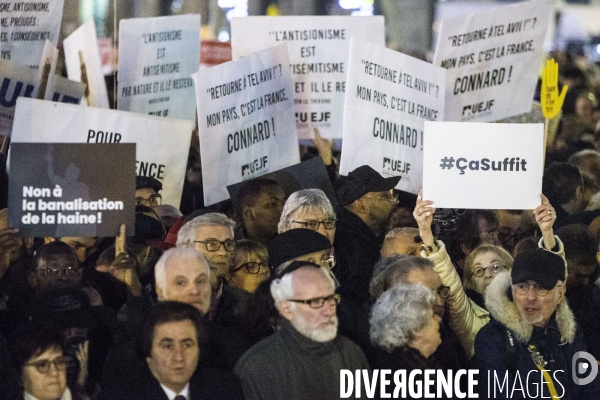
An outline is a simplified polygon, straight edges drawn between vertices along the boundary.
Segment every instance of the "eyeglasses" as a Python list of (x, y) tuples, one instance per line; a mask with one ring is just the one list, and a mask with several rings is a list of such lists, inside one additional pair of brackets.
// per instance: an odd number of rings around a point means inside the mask
[(251, 274), (258, 274), (261, 268), (261, 267), (267, 270), (266, 275), (270, 277), (270, 272), (268, 269), (268, 261), (263, 261), (265, 262), (248, 262), (240, 266), (233, 270), (233, 272), (235, 272), (245, 267), (248, 273)]
[(393, 197), (385, 196), (364, 196), (364, 197), (380, 199), (381, 200), (388, 202), (393, 205), (397, 205), (398, 203), (398, 201), (396, 197), (392, 196)]
[(331, 256), (324, 257), (318, 262), (320, 265), (328, 267), (329, 269), (333, 269), (335, 265), (335, 257), (331, 255)]
[(136, 205), (144, 205), (152, 207), (156, 207), (160, 206), (162, 201), (162, 197), (159, 193), (147, 199), (139, 197), (136, 198)]
[(42, 374), (48, 374), (53, 364), (57, 371), (62, 371), (66, 370), (66, 367), (68, 362), (68, 358), (63, 356), (64, 357), (59, 357), (53, 360), (48, 360), (46, 359), (26, 364), (24, 366), (31, 366), (35, 367), (38, 372)]
[(303, 225), (306, 229), (314, 230), (318, 230), (321, 224), (323, 224), (324, 228), (327, 230), (335, 229), (336, 225), (336, 220), (334, 219), (329, 219), (323, 221), (311, 220), (303, 222), (299, 221), (292, 221), (290, 222), (299, 224)]
[(515, 292), (519, 295), (526, 295), (529, 291), (529, 287), (533, 287), (536, 294), (540, 296), (546, 296), (549, 292), (549, 290), (544, 288), (540, 286), (536, 283), (532, 281), (525, 282), (521, 282), (513, 285)]
[(319, 297), (306, 300), (300, 300), (288, 299), (287, 301), (295, 302), (298, 303), (307, 304), (310, 308), (314, 309), (318, 309), (322, 307), (326, 302), (330, 304), (333, 302), (334, 305), (338, 305), (341, 300), (341, 296), (335, 292), (334, 294), (324, 297)]
[(505, 270), (506, 270), (506, 268), (503, 264), (499, 263), (494, 263), (489, 266), (484, 268), (480, 267), (476, 268), (473, 272), (473, 276), (479, 277), (483, 277), (486, 273), (486, 272), (489, 268), (493, 274), (495, 275)]
[(450, 287), (446, 286), (440, 286), (438, 289), (433, 291), (435, 295), (436, 294), (438, 295), (443, 299), (445, 299), (449, 297), (450, 293)]
[(217, 240), (197, 241), (192, 241), (195, 243), (203, 243), (208, 251), (213, 252), (218, 251), (221, 247), (221, 245), (223, 245), (226, 251), (231, 252), (236, 249), (236, 242), (233, 240), (228, 239), (228, 240), (221, 242)]
[(48, 277), (59, 277), (65, 275), (70, 277), (77, 276), (82, 272), (82, 268), (75, 268), (69, 267), (65, 269), (61, 268), (42, 268), (36, 269), (36, 272), (43, 276)]

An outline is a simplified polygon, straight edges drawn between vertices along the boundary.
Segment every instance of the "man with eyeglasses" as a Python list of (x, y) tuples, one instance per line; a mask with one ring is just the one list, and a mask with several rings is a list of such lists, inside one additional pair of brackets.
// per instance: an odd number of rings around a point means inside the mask
[(162, 197), (159, 192), (162, 188), (162, 183), (158, 180), (154, 178), (146, 176), (136, 176), (136, 189), (135, 194), (136, 206), (142, 206), (149, 207), (156, 211), (156, 208), (161, 205)]
[(211, 306), (208, 316), (209, 319), (227, 327), (237, 327), (241, 322), (241, 315), (246, 306), (248, 295), (240, 289), (234, 288), (226, 284), (226, 277), (228, 273), (231, 256), (236, 247), (236, 243), (234, 239), (234, 232), (235, 222), (223, 214), (219, 213), (207, 213), (196, 217), (185, 223), (178, 232), (176, 246), (193, 248), (202, 254), (210, 262), (211, 270), (210, 276), (212, 289)]
[(77, 286), (81, 281), (82, 271), (79, 265), (77, 255), (71, 247), (65, 243), (60, 241), (54, 241), (43, 246), (37, 251), (32, 264), (33, 268), (30, 272), (28, 279), (31, 286), (38, 293), (47, 291), (51, 289), (71, 287)]
[[(574, 375), (584, 378), (581, 374), (585, 370), (577, 353), (586, 350), (583, 336), (565, 299), (566, 270), (564, 260), (554, 253), (541, 249), (523, 251), (515, 258), (512, 271), (499, 273), (486, 290), (486, 303), (492, 318), (478, 333), (475, 342), (475, 353), (472, 360), (473, 367), (479, 368), (480, 385), (479, 390), (480, 396), (488, 393), (488, 386), (493, 384), (494, 374), (504, 379), (507, 374), (509, 387), (519, 380), (518, 374), (522, 379), (521, 387), (532, 397), (542, 398), (585, 399), (600, 398), (600, 379), (596, 378), (590, 384), (580, 385), (573, 380)], [(500, 398), (511, 398), (509, 393), (503, 393)], [(531, 370), (537, 379), (529, 378)]]
[(273, 335), (258, 343), (245, 353), (236, 365), (234, 372), (240, 378), (246, 399), (291, 399), (296, 400), (329, 399), (340, 398), (340, 369), (361, 370), (370, 368), (361, 349), (348, 339), (337, 334), (338, 323), (336, 309), (340, 297), (335, 292), (335, 285), (330, 275), (321, 267), (313, 263), (301, 261), (292, 263), (285, 268), (279, 278), (274, 280), (271, 285), (271, 292), (279, 312), (284, 319), (281, 329)]
[(365, 304), (369, 299), (369, 292), (368, 287), (373, 271), (373, 267), (380, 257), (380, 252), (385, 232), (392, 214), (397, 204), (397, 200), (392, 191), (400, 180), (400, 176), (384, 178), (370, 166), (364, 165), (339, 178), (334, 185), (338, 202), (336, 209), (337, 221), (337, 231), (334, 240), (334, 246), (337, 263), (336, 275), (341, 285), (341, 294), (361, 305)]

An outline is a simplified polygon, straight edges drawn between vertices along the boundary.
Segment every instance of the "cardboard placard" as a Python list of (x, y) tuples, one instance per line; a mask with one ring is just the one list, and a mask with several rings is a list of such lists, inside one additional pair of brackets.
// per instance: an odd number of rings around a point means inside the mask
[(149, 18), (141, 18), (121, 20), (119, 27), (119, 48), (118, 109), (152, 115), (195, 121), (196, 111), (194, 85), (190, 76), (198, 70), (200, 46), (200, 14), (189, 14), (176, 16)]
[(445, 121), (457, 121), (489, 122), (527, 112), (531, 110), (539, 70), (541, 54), (550, 17), (551, 5), (543, 0), (523, 2), (443, 21), (439, 33), (433, 64), (448, 69), (446, 81)]
[(21, 235), (39, 237), (89, 236), (116, 236), (121, 223), (126, 223), (129, 236), (134, 234), (135, 194), (135, 144), (100, 144), (12, 143), (11, 148), (11, 167), (9, 175), (9, 225), (18, 228)]
[(442, 208), (493, 209), (534, 209), (539, 205), (542, 186), (544, 148), (543, 143), (544, 129), (543, 124), (498, 124), (443, 122), (425, 122), (424, 144), (423, 199), (434, 201), (434, 207)]
[[(324, 163), (320, 157), (315, 158), (272, 172), (266, 174), (260, 177), (274, 180), (283, 188), (286, 198), (294, 192), (303, 189), (317, 188), (323, 191), (333, 206), (337, 205), (337, 199)], [(239, 191), (244, 182), (240, 182), (226, 187), (232, 200), (236, 199)]]
[(0, 2), (0, 59), (7, 60), (29, 67), (37, 69), (45, 44), (47, 39), (56, 47), (58, 42), (63, 12), (64, 0), (56, 0), (40, 2), (26, 2), (18, 0), (8, 0)]
[(342, 133), (344, 94), (346, 86), (347, 66), (350, 38), (355, 37), (381, 46), (385, 45), (383, 16), (367, 17), (333, 16), (310, 16), (256, 17), (232, 18), (231, 24), (232, 36), (232, 54), (235, 59), (278, 44), (287, 43), (290, 57), (290, 69), (294, 86), (294, 105), (298, 135), (302, 139), (309, 139), (313, 137), (312, 127), (318, 128), (323, 138), (342, 138)]
[(428, 63), (389, 49), (352, 38), (351, 40), (344, 119), (344, 136), (339, 174), (345, 175), (363, 165), (369, 165), (384, 177), (401, 176), (397, 189), (417, 194), (422, 186), (423, 150), (423, 127), (425, 121), (443, 121), (446, 71)]
[(63, 41), (65, 56), (65, 62), (69, 79), (79, 82), (85, 83), (87, 87), (84, 99), (86, 105), (101, 108), (109, 109), (107, 90), (103, 74), (99, 48), (96, 33), (96, 29), (93, 19), (89, 19)]
[(284, 68), (288, 61), (287, 46), (283, 44), (253, 54), (241, 59), (198, 71), (193, 77), (195, 81), (198, 107), (198, 122), (203, 178), (205, 205), (211, 205), (228, 198), (226, 186), (262, 175), (268, 172), (299, 163), (298, 145), (293, 113), (292, 85), (289, 69)]
[(126, 112), (89, 107), (83, 107), (24, 98), (18, 98), (13, 129), (12, 142), (55, 143), (136, 143), (136, 162), (134, 170), (136, 175), (152, 176), (163, 183), (162, 192), (163, 202), (179, 208), (187, 163), (187, 159), (193, 126), (189, 121), (161, 118)]

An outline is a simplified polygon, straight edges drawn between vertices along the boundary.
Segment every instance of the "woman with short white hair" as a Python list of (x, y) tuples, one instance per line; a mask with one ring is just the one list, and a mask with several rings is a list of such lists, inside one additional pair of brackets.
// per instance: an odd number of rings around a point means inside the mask
[(333, 245), (336, 222), (336, 215), (334, 209), (329, 200), (323, 191), (319, 189), (302, 189), (291, 194), (285, 203), (278, 225), (278, 234), (293, 229), (301, 228), (313, 230), (327, 237)]
[(374, 369), (389, 369), (394, 370), (405, 369), (409, 374), (412, 369), (421, 369), (438, 368), (438, 364), (429, 358), (436, 350), (441, 343), (441, 339), (439, 329), (440, 319), (433, 311), (433, 305), (435, 297), (431, 290), (419, 283), (409, 285), (399, 284), (384, 292), (373, 306), (370, 319), (370, 334), (372, 343), (380, 350), (370, 366)]

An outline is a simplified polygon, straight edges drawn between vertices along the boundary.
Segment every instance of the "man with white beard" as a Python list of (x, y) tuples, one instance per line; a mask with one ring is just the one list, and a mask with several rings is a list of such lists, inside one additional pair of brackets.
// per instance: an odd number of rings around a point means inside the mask
[(241, 380), (246, 400), (261, 399), (331, 399), (340, 397), (340, 369), (354, 370), (370, 368), (361, 349), (347, 338), (337, 334), (338, 319), (336, 313), (336, 307), (340, 300), (339, 295), (335, 293), (334, 281), (324, 268), (310, 262), (302, 261), (295, 261), (285, 268), (279, 276), (271, 285), (271, 292), (279, 312), (284, 319), (282, 326), (278, 332), (255, 345), (244, 354), (235, 367), (234, 372)]

